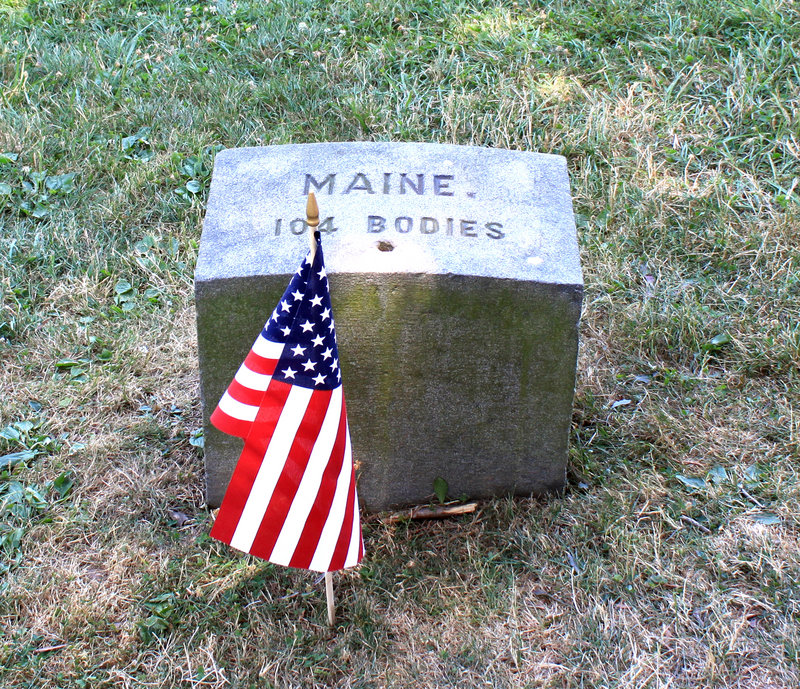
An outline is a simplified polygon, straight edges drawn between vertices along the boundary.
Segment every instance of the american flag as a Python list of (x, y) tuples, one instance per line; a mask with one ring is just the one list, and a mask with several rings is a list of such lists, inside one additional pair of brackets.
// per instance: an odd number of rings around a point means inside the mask
[(223, 432), (244, 438), (245, 443), (210, 535), (238, 549), (277, 564), (323, 572), (333, 571), (358, 564), (364, 555), (354, 471), (330, 297), (319, 234), (315, 233), (316, 250), (306, 256), (212, 415), (211, 423)]

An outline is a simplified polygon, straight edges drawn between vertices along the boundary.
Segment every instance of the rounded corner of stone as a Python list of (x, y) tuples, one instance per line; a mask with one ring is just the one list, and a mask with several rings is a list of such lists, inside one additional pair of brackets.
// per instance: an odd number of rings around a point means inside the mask
[(243, 149), (239, 148), (226, 148), (219, 151), (214, 158), (214, 168), (226, 166), (232, 163), (236, 158), (240, 156)]

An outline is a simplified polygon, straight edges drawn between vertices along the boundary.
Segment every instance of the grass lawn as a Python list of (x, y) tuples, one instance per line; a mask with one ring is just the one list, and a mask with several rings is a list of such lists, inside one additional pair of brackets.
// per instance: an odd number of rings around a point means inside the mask
[[(800, 8), (796, 0), (620, 0), (531, 2), (222, 0), (184, 5), (164, 0), (0, 0), (0, 687), (378, 687), (797, 688), (800, 680)], [(208, 538), (210, 514), (204, 504), (192, 280), (213, 156), (224, 147), (339, 140), (430, 141), (559, 153), (569, 161), (587, 287), (566, 494), (551, 500), (497, 500), (451, 522), (366, 523), (367, 561), (358, 569), (337, 575), (339, 625), (327, 629), (323, 588), (310, 573), (280, 568), (243, 556)]]

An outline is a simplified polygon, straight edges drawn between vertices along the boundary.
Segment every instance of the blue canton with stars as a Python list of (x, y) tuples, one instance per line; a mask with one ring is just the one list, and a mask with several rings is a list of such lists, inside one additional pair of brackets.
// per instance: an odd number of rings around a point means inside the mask
[(310, 259), (310, 251), (290, 282), (283, 296), (267, 322), (262, 333), (269, 341), (286, 343), (273, 375), (274, 379), (308, 388), (324, 390), (338, 387), (341, 383), (337, 346), (327, 279), (320, 240), (320, 232), (315, 231), (316, 249), (313, 264)]

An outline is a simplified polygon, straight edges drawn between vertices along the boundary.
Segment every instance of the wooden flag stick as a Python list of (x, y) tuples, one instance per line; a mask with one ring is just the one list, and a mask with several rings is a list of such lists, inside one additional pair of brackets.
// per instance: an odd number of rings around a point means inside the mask
[[(306, 222), (309, 228), (309, 242), (312, 262), (314, 258), (317, 246), (315, 236), (315, 232), (319, 224), (319, 211), (315, 196), (313, 192), (309, 192), (307, 202), (306, 212), (307, 218)], [(335, 622), (335, 606), (333, 586), (332, 572), (325, 572), (325, 582), (328, 618), (329, 625), (333, 626)]]
[(335, 606), (332, 575), (332, 572), (325, 572), (326, 597), (327, 603), (328, 621), (329, 625), (333, 626), (335, 622)]

